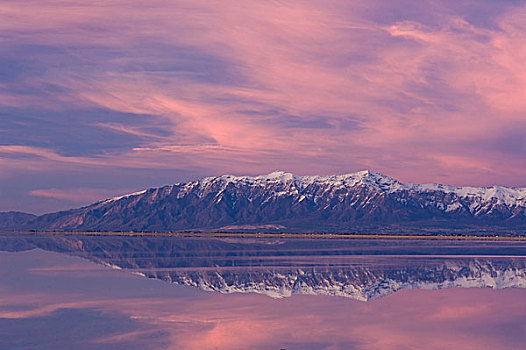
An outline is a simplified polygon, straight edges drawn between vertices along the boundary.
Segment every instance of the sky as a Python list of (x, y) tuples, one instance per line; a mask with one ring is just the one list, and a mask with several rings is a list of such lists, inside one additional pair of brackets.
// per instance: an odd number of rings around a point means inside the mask
[(498, 185), (526, 187), (526, 0), (444, 0), (440, 1), (372, 0), (338, 1), (331, 0), (293, 1), (105, 0), (98, 1), (38, 0), (0, 1), (0, 211), (16, 210), (40, 213), (84, 205), (94, 201), (145, 188), (223, 174), (254, 175), (280, 170), (302, 175), (341, 174), (370, 169), (406, 182), (485, 186)]

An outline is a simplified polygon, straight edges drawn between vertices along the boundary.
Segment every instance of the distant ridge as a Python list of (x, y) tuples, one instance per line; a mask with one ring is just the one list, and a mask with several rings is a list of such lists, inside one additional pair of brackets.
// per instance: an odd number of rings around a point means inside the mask
[(402, 183), (397, 180), (376, 172), (366, 170), (350, 174), (327, 176), (299, 176), (279, 171), (255, 177), (226, 175), (206, 178), (195, 181), (150, 189), (100, 201), (86, 207), (37, 216), (20, 216), (14, 228), (13, 223), (0, 218), (0, 229), (143, 231), (225, 230), (232, 231), (340, 232), (457, 232), (480, 233), (488, 232), (526, 234), (526, 189), (497, 186), (489, 187), (459, 187), (437, 184), (416, 184)]
[(6, 230), (15, 230), (18, 228), (22, 227), (27, 224), (27, 222), (37, 217), (35, 215), (21, 212), (13, 211), (8, 212), (0, 212), (0, 228)]

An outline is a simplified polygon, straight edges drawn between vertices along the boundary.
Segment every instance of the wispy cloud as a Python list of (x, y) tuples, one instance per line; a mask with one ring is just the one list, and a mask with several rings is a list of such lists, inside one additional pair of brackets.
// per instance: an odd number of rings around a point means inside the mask
[(97, 189), (83, 188), (76, 188), (74, 189), (41, 189), (33, 190), (29, 192), (30, 195), (36, 197), (43, 197), (55, 199), (86, 203), (93, 202), (110, 197), (108, 194), (108, 190)]

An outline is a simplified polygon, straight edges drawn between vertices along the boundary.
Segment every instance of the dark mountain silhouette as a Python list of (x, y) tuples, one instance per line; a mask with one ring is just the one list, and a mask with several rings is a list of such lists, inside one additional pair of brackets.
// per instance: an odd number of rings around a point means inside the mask
[(0, 212), (0, 228), (7, 230), (16, 230), (17, 228), (21, 228), (25, 226), (28, 222), (37, 217), (34, 215), (21, 212), (11, 211), (9, 212)]

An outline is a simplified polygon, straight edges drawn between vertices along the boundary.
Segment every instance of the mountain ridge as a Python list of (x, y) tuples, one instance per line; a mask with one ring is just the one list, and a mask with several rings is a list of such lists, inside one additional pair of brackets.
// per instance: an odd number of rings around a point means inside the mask
[(258, 176), (239, 176), (227, 175), (208, 177), (193, 181), (149, 189), (103, 200), (84, 207), (29, 218), (20, 228), (40, 230), (99, 230), (118, 231), (123, 230), (142, 231), (218, 230), (227, 227), (232, 231), (237, 227), (275, 227), (279, 230), (291, 232), (362, 232), (374, 230), (381, 232), (403, 232), (423, 230), (438, 231), (488, 231), (508, 233), (526, 233), (526, 188), (496, 186), (488, 187), (454, 186), (438, 184), (418, 184), (404, 183), (380, 173), (366, 170), (342, 175), (316, 176), (299, 176), (280, 171)]
[[(224, 175), (212, 177), (207, 177), (194, 181), (179, 183), (157, 187), (160, 188), (171, 187), (179, 185), (206, 184), (215, 181), (220, 181), (225, 183), (234, 182), (244, 182), (255, 185), (260, 184), (264, 181), (277, 180), (282, 183), (293, 181), (296, 183), (310, 184), (318, 182), (333, 182), (334, 184), (347, 182), (354, 185), (359, 182), (392, 192), (402, 190), (419, 190), (421, 191), (442, 190), (466, 196), (471, 195), (483, 195), (484, 198), (495, 198), (498, 200), (508, 201), (519, 198), (526, 205), (526, 188), (496, 185), (492, 186), (457, 186), (433, 183), (424, 184), (404, 183), (383, 174), (369, 170), (364, 170), (358, 172), (339, 175), (322, 175), (300, 176), (282, 171), (275, 171), (266, 175), (252, 176), (246, 176)], [(113, 201), (123, 198), (142, 194), (153, 188), (149, 188), (136, 192), (99, 201), (102, 202)]]
[(8, 230), (15, 229), (21, 225), (24, 225), (27, 221), (32, 219), (37, 216), (32, 214), (16, 211), (9, 211), (7, 212), (0, 212), (0, 228)]

